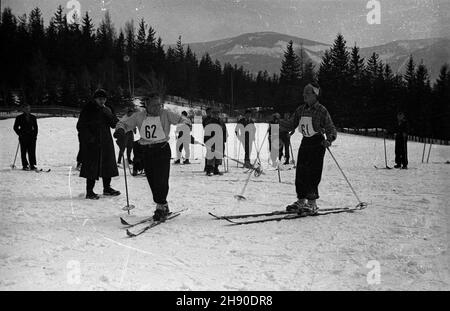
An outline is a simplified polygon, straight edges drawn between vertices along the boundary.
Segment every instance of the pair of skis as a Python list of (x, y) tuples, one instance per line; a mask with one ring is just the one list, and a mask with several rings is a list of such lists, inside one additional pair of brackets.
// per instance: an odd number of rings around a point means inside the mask
[[(153, 220), (153, 217), (148, 217), (134, 223), (130, 223), (121, 217), (120, 219), (121, 223), (124, 227), (126, 229), (126, 233), (128, 237), (135, 237), (140, 235), (144, 233), (150, 229), (167, 221), (175, 218), (179, 216), (183, 212), (188, 209), (184, 209), (169, 213), (169, 215), (163, 219), (157, 221)], [(141, 224), (146, 226), (139, 226)], [(138, 227), (140, 228), (135, 228)]]
[[(318, 216), (331, 214), (344, 213), (344, 212), (351, 213), (357, 210), (365, 209), (366, 204), (360, 203), (354, 207), (334, 208), (330, 208), (320, 209), (317, 213), (313, 214), (306, 211), (304, 212), (276, 211), (265, 213), (242, 214), (236, 215), (229, 215), (219, 216), (214, 214), (210, 212), (209, 214), (213, 217), (218, 220), (224, 220), (228, 221), (232, 225), (240, 225), (266, 222), (275, 221), (288, 220), (300, 218), (310, 216)], [(255, 220), (239, 220), (242, 219), (246, 219), (247, 218), (260, 218)]]

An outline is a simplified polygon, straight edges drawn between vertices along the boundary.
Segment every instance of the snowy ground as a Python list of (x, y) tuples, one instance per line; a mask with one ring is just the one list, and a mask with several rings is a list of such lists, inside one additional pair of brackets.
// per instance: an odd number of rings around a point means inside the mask
[[(207, 211), (223, 214), (245, 213), (276, 210), (295, 200), (294, 170), (283, 171), (280, 184), (276, 172), (267, 168), (267, 145), (263, 146), (261, 156), (266, 174), (251, 180), (246, 190), (247, 201), (237, 202), (232, 197), (241, 191), (247, 175), (233, 163), (229, 162), (230, 172), (222, 176), (207, 177), (203, 175), (202, 147), (197, 145), (192, 153), (193, 166), (171, 166), (169, 203), (172, 210), (188, 207), (188, 211), (174, 220), (159, 226), (134, 239), (127, 238), (119, 222), (119, 216), (127, 215), (120, 209), (126, 204), (124, 180), (122, 175), (113, 179), (112, 186), (123, 192), (122, 196), (94, 201), (85, 200), (85, 182), (72, 168), (78, 148), (74, 118), (47, 118), (38, 120), (40, 128), (37, 151), (38, 165), (53, 170), (49, 173), (36, 173), (10, 169), (18, 141), (12, 131), (13, 119), (0, 121), (0, 170), (1, 182), (0, 195), (2, 214), (0, 225), (0, 290), (340, 290), (449, 290), (449, 195), (450, 165), (443, 163), (450, 159), (450, 146), (433, 146), (429, 164), (420, 164), (423, 145), (409, 142), (410, 170), (375, 170), (373, 165), (384, 166), (383, 139), (340, 134), (331, 150), (362, 200), (371, 203), (367, 209), (353, 214), (340, 214), (269, 223), (230, 227), (224, 222), (211, 219)], [(324, 207), (341, 207), (356, 204), (356, 200), (331, 157), (326, 154), (319, 206)], [(137, 206), (132, 213), (137, 217), (151, 214), (154, 207), (145, 177), (128, 177), (131, 202)], [(236, 156), (237, 145), (231, 136), (228, 154)], [(388, 157), (393, 160), (394, 141), (387, 141)], [(293, 136), (294, 153), (298, 148), (301, 137), (298, 133)], [(201, 138), (201, 125), (194, 125), (194, 136)], [(266, 125), (260, 125), (258, 139), (262, 140)], [(375, 273), (378, 262), (380, 269), (379, 285)], [(98, 183), (96, 191), (102, 190)]]

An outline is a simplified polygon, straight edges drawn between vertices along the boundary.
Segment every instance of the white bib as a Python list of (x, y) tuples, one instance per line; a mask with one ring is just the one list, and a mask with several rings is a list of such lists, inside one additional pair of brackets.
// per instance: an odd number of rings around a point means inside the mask
[(314, 130), (312, 122), (312, 117), (304, 116), (302, 116), (300, 120), (298, 129), (302, 134), (303, 136), (307, 137), (311, 137), (318, 133), (314, 131)]
[(140, 134), (141, 138), (144, 142), (155, 143), (162, 141), (166, 138), (166, 134), (165, 134), (161, 123), (160, 116), (148, 116), (142, 123), (140, 130)]

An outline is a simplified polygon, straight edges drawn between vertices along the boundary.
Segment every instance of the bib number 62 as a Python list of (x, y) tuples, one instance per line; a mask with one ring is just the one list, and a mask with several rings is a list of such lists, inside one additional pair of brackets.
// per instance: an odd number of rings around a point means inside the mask
[(152, 126), (147, 125), (146, 127), (145, 125), (145, 135), (147, 139), (158, 138), (155, 136), (156, 126), (157, 125), (150, 125)]

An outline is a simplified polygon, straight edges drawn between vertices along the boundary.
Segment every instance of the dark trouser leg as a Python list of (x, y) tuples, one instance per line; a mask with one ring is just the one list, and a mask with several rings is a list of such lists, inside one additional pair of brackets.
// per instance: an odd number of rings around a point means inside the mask
[(120, 150), (118, 156), (118, 162), (116, 163), (121, 163), (123, 155), (123, 150)]
[(24, 139), (19, 139), (21, 155), (22, 166), (24, 167), (28, 167), (28, 162), (26, 157), (28, 146), (27, 141)]
[(250, 144), (249, 133), (247, 132), (245, 132), (245, 141), (244, 145), (245, 153), (244, 161), (250, 161)]
[(107, 178), (103, 177), (102, 179), (103, 183), (103, 189), (106, 190), (110, 188), (111, 178)]
[(405, 143), (402, 138), (396, 138), (395, 143), (395, 163), (398, 165), (402, 165), (404, 161), (403, 159), (405, 152), (404, 148), (406, 144)]
[(408, 163), (407, 148), (407, 140), (405, 139), (403, 143), (404, 147), (403, 150), (402, 161), (402, 165), (405, 167), (407, 167)]
[(36, 148), (36, 139), (32, 139), (29, 141), (28, 152), (28, 156), (30, 164), (31, 167), (36, 166), (36, 156), (35, 152)]
[(132, 147), (128, 146), (127, 149), (127, 159), (130, 160), (131, 160), (131, 157)]
[(315, 145), (305, 145), (301, 144), (297, 160), (296, 177), (296, 190), (298, 199), (302, 199), (306, 198), (310, 200), (318, 199), (319, 195), (318, 186), (321, 180), (323, 165), (323, 161), (325, 153), (325, 148), (321, 145), (313, 144)]
[(283, 156), (283, 143), (281, 139), (280, 138), (279, 151), (279, 160), (280, 162)]
[(170, 162), (171, 152), (170, 146), (167, 142), (162, 148), (158, 146), (153, 148), (145, 148), (144, 164), (146, 176), (153, 195), (153, 199), (155, 203), (160, 204), (167, 204), (167, 197), (169, 189)]
[(290, 157), (290, 151), (289, 149), (290, 145), (290, 141), (288, 137), (286, 137), (285, 142), (285, 155), (286, 161), (289, 161)]
[(87, 194), (92, 194), (93, 192), (94, 187), (96, 182), (95, 179), (87, 179), (86, 182), (86, 190)]

